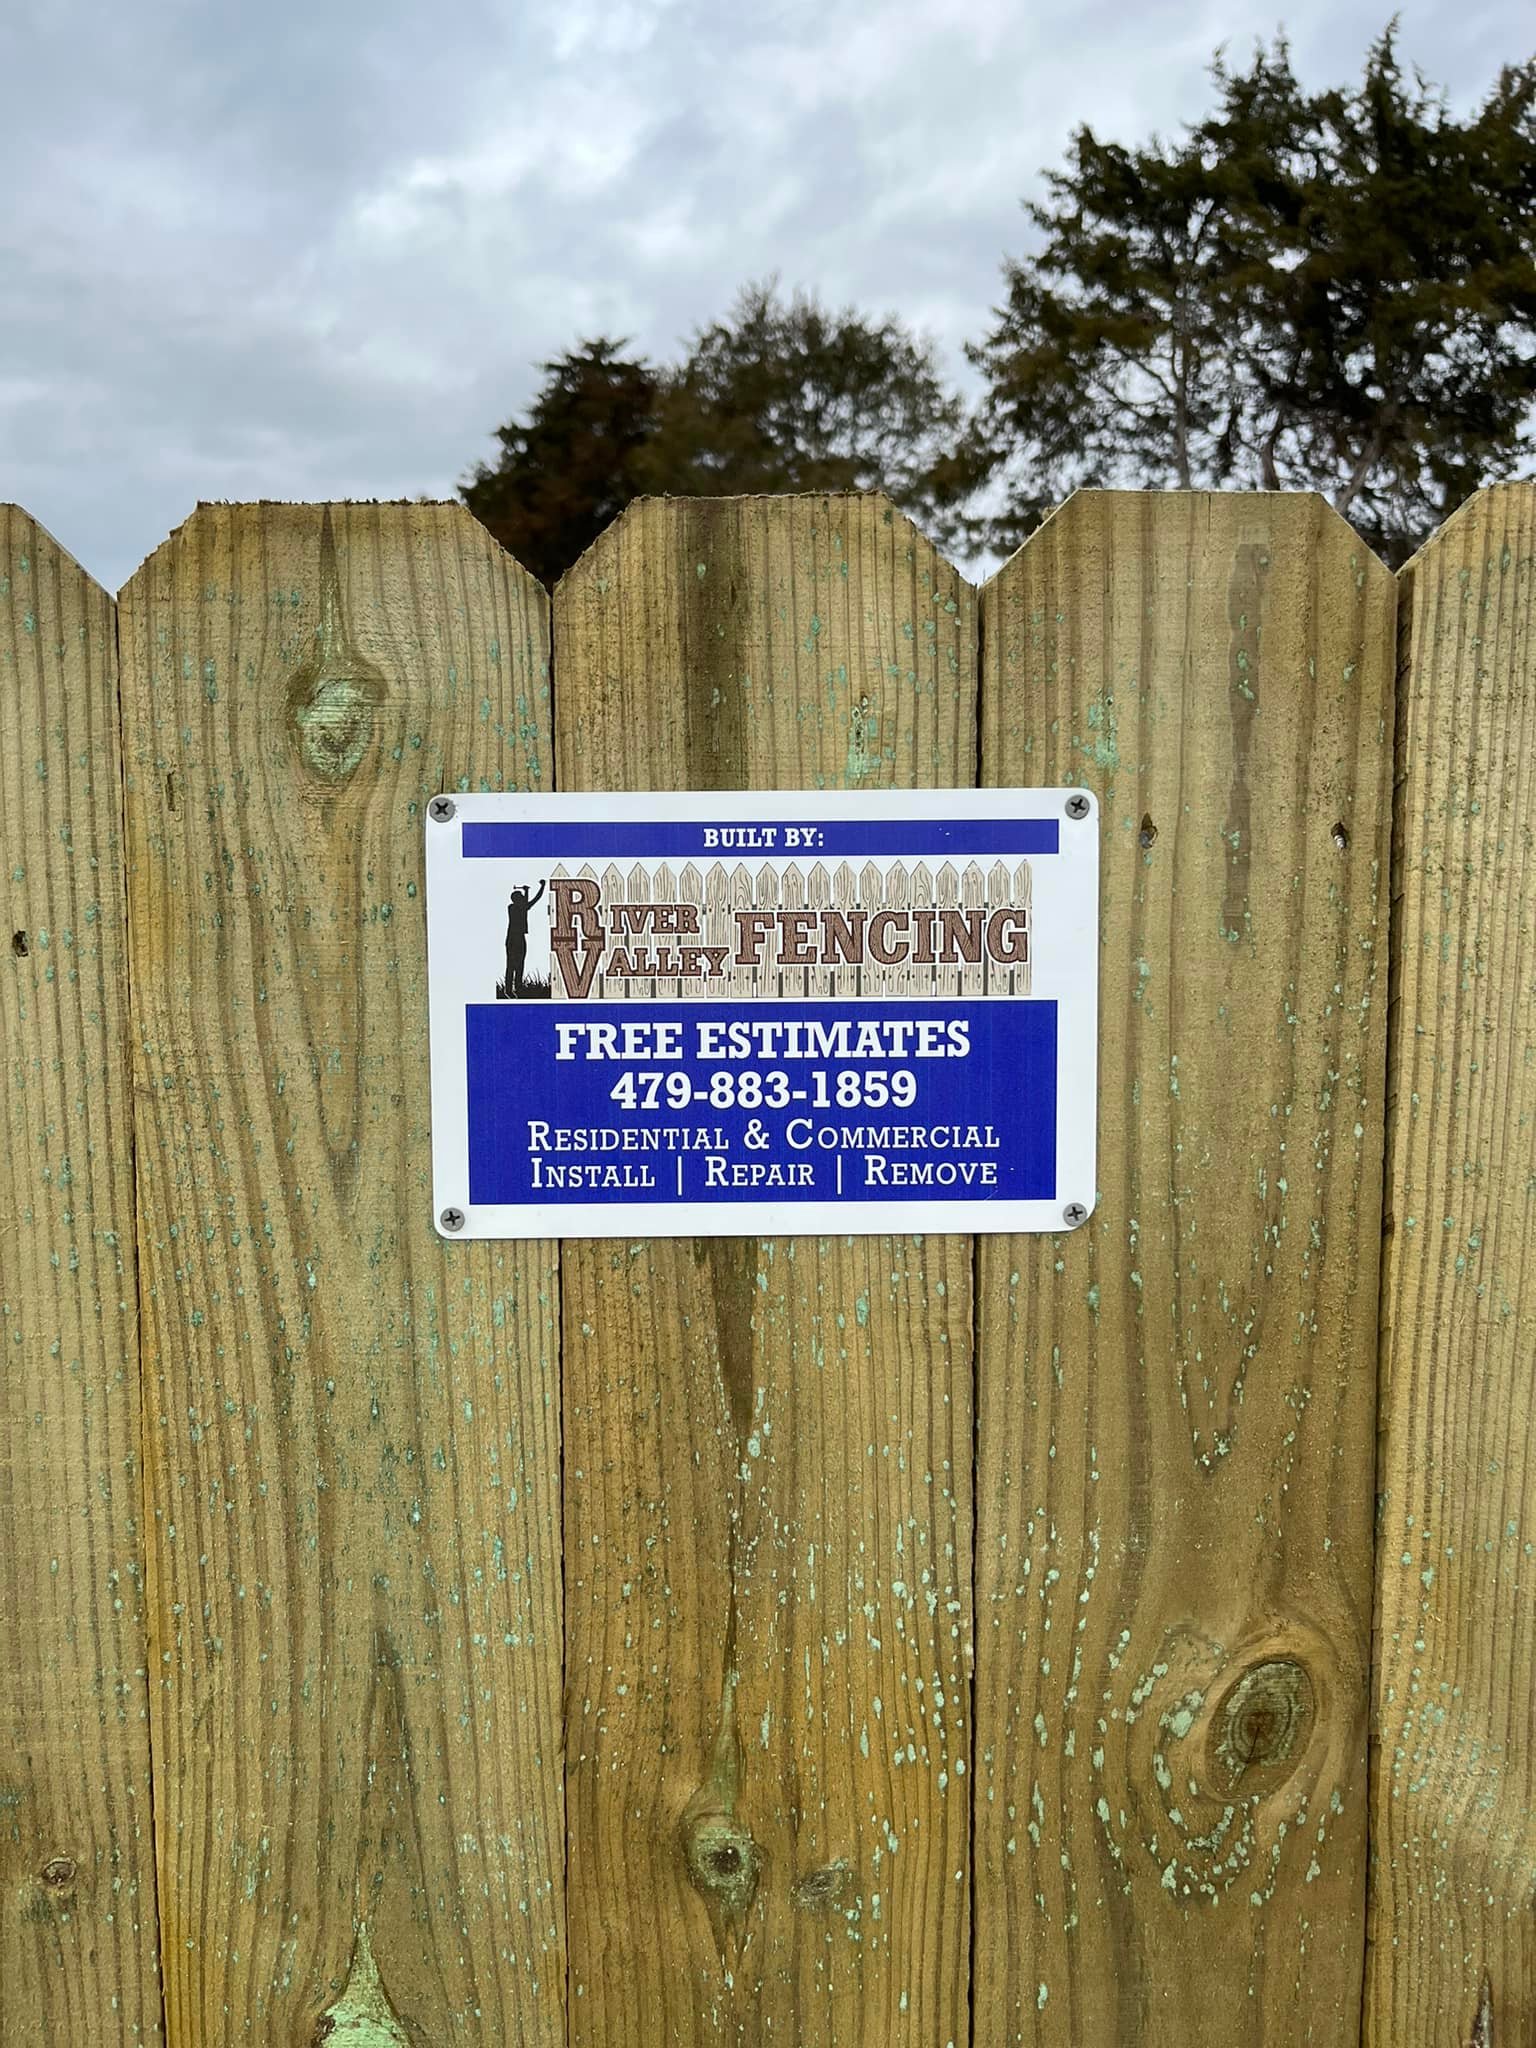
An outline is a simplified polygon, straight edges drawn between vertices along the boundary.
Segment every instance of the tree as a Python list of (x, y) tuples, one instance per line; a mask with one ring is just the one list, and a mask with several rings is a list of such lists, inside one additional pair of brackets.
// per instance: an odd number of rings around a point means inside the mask
[(851, 308), (829, 312), (815, 298), (798, 292), (786, 302), (771, 283), (746, 287), (727, 318), (697, 332), (684, 363), (666, 380), (657, 431), (642, 464), (653, 489), (691, 495), (883, 489), (937, 539), (946, 536), (955, 507), (971, 481), (961, 451), (963, 407), (942, 380), (930, 345), (893, 317), (871, 322)]
[(1297, 84), (1284, 41), (1258, 51), (1244, 72), (1213, 65), (1216, 107), (1177, 142), (1129, 148), (1077, 131), (1067, 169), (1050, 175), (1046, 202), (1027, 208), (1042, 242), (1032, 257), (1006, 265), (1007, 297), (986, 340), (970, 353), (988, 382), (989, 456), (1002, 475), (1004, 503), (987, 537), (1010, 546), (1077, 482), (1320, 488), (1390, 560), (1399, 560), (1475, 486), (1514, 471), (1536, 388), (1536, 210), (1536, 65), (1505, 71), (1483, 105), (1464, 123), (1420, 76), (1404, 79), (1391, 29), (1372, 46), (1359, 87), (1311, 94)]
[(1290, 245), (1280, 238), (1267, 318), (1255, 321), (1255, 372), (1275, 417), (1275, 480), (1315, 480), (1385, 556), (1399, 561), (1478, 485), (1513, 474), (1524, 453), (1522, 435), (1536, 389), (1536, 64), (1505, 70), (1481, 107), (1463, 123), (1420, 75), (1404, 80), (1390, 31), (1372, 48), (1360, 88), (1323, 95), (1318, 109), (1322, 143)]
[[(993, 460), (1007, 465), (1009, 494), (994, 537), (1011, 546), (1078, 483), (1182, 487), (1229, 482), (1234, 474), (1240, 392), (1234, 386), (1227, 286), (1235, 265), (1231, 197), (1222, 157), (1198, 133), (1176, 148), (1156, 140), (1138, 149), (1099, 140), (1086, 125), (1073, 136), (1068, 169), (1047, 174), (1048, 200), (1025, 209), (1045, 239), (1031, 258), (1006, 263), (1007, 299), (986, 342), (968, 353), (987, 378)], [(1243, 108), (1233, 108), (1230, 150), (1252, 180), (1275, 154), (1277, 136), (1294, 132), (1296, 90), (1283, 49), (1257, 65)]]
[(494, 466), (481, 462), (460, 488), (462, 499), (506, 549), (545, 585), (552, 585), (643, 487), (637, 465), (656, 429), (660, 376), (646, 361), (624, 355), (624, 342), (600, 338), (579, 343), (573, 351), (540, 365), (545, 378), (523, 421), (513, 419), (495, 432), (502, 451)]
[(930, 346), (893, 318), (871, 322), (850, 309), (831, 313), (806, 294), (784, 301), (770, 283), (743, 290), (728, 317), (696, 332), (681, 363), (663, 370), (624, 355), (624, 343), (595, 339), (542, 366), (545, 380), (526, 415), (496, 430), (502, 453), (493, 465), (481, 463), (460, 488), (465, 501), (515, 557), (546, 583), (554, 583), (633, 497), (643, 494), (716, 495), (881, 488), (939, 539), (952, 532), (954, 511), (973, 478), (962, 442), (963, 408), (943, 384)]

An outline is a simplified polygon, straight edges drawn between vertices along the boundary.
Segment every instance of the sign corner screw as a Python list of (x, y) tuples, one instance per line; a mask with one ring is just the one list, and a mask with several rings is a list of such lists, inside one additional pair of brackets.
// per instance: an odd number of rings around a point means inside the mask
[(458, 1233), (464, 1228), (466, 1217), (463, 1209), (455, 1206), (449, 1206), (441, 1212), (439, 1220), (442, 1230), (448, 1233)]
[(1075, 820), (1079, 820), (1087, 816), (1091, 807), (1089, 798), (1083, 793), (1074, 793), (1067, 798), (1064, 808), (1067, 816)]
[(444, 795), (439, 795), (430, 800), (429, 807), (429, 815), (435, 822), (446, 822), (452, 820), (456, 812), (456, 806), (452, 798)]
[(1086, 1205), (1076, 1200), (1065, 1205), (1062, 1218), (1068, 1227), (1075, 1228), (1085, 1222), (1089, 1213)]

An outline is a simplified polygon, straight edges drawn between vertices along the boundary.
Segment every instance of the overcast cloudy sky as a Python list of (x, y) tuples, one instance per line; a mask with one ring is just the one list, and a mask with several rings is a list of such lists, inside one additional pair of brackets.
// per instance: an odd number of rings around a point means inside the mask
[[(896, 310), (934, 334), (953, 367), (996, 297), (999, 257), (1022, 240), (1018, 202), (1079, 120), (1127, 139), (1199, 111), (1210, 51), (1224, 39), (1238, 56), (1281, 18), (1204, 0), (886, 0), (456, 0), (279, 0), (241, 7), (198, 0), (12, 0), (0, 10), (0, 160), (10, 198), (0, 227), (0, 496), (18, 499), (111, 588), (202, 498), (446, 494), (534, 385), (533, 363), (584, 333), (619, 333), (658, 355), (727, 304), (742, 281), (770, 273), (877, 312)], [(1536, 45), (1529, 0), (1405, 0), (1403, 52), (1465, 102)], [(1284, 15), (1300, 70), (1312, 82), (1352, 76), (1389, 0), (1292, 0)]]

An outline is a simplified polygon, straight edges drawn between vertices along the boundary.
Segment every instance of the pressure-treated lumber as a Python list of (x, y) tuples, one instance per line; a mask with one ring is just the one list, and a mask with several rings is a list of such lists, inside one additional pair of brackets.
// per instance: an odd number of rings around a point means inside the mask
[(551, 2044), (564, 2041), (556, 1261), (553, 1247), (440, 1243), (431, 1219), (422, 836), (426, 799), (440, 787), (547, 787), (550, 756), (545, 597), (458, 507), (202, 506), (121, 593), (153, 1600), (156, 1793), (169, 2039), (180, 2048), (230, 2041)]
[[(842, 1239), (569, 1244), (563, 1260), (571, 2042), (601, 2048), (676, 2043), (962, 2044), (967, 2040), (971, 1382), (969, 1240)], [(944, 786), (973, 779), (975, 632), (972, 592), (882, 499), (838, 498), (641, 503), (604, 535), (555, 593), (559, 784), (589, 789)]]
[(139, 1455), (140, 1418), (115, 630), (112, 602), (24, 511), (0, 505), (0, 855), (8, 898), (0, 976), (0, 1639), (5, 1645), (4, 1715), (0, 1717), (0, 2043), (116, 2044), (160, 2039)]
[(1522, 2041), (1536, 2016), (1536, 1730), (1536, 1247), (1536, 902), (1531, 885), (1536, 798), (1536, 487), (1524, 484), (1486, 490), (1460, 511), (1404, 570), (1396, 842), (1386, 1263), (1384, 1272), (1371, 1958), (1365, 2034), (1372, 2046)]
[(983, 592), (982, 781), (1084, 783), (1100, 794), (1103, 826), (1099, 1207), (1072, 1236), (982, 1240), (978, 1306), (975, 2044), (1071, 2042), (1077, 2048), (1353, 2042), (1358, 2032), (1365, 1880), (1367, 1684), (1383, 1095), (1394, 590), (1389, 574), (1318, 499), (1084, 492), (1051, 519)]

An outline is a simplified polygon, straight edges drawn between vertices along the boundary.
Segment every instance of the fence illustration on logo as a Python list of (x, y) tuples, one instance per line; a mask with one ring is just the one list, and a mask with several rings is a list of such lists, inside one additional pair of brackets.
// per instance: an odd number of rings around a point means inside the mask
[[(599, 890), (605, 920), (617, 909), (663, 904), (688, 906), (697, 916), (696, 944), (720, 961), (703, 987), (697, 975), (628, 972), (636, 957), (622, 945), (608, 950), (578, 986), (582, 1000), (671, 999), (703, 995), (739, 999), (865, 997), (1028, 996), (1031, 986), (1032, 871), (1028, 860), (1009, 865), (1000, 858), (990, 863), (891, 862), (783, 864), (713, 863), (706, 869), (637, 862), (628, 869), (554, 866), (551, 897), (558, 901), (559, 885), (583, 883)], [(760, 927), (785, 914), (809, 914), (790, 937), (819, 936), (814, 964), (802, 964), (806, 945), (750, 943), (740, 919)], [(557, 953), (551, 964), (549, 997), (565, 1001), (579, 991), (567, 985)], [(996, 940), (999, 912), (1010, 920), (1006, 946)]]

